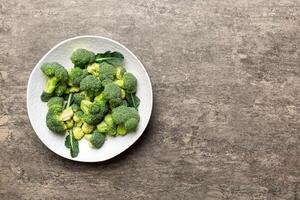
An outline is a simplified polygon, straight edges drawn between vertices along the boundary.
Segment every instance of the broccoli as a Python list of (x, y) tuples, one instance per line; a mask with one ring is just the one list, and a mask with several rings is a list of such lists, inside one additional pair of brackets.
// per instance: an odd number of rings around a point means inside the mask
[(50, 63), (44, 63), (41, 67), (42, 72), (46, 75), (47, 78), (46, 85), (41, 95), (41, 99), (42, 101), (46, 102), (54, 95), (53, 93), (59, 81), (67, 81), (68, 79), (68, 74), (66, 69), (58, 63), (54, 62)]
[(102, 119), (105, 114), (108, 110), (106, 103), (102, 101), (94, 102), (93, 103), (87, 100), (83, 100), (80, 107), (84, 114), (83, 117), (83, 121), (87, 123), (87, 124), (94, 125), (98, 124)]
[(76, 86), (80, 86), (80, 83), (82, 79), (84, 79), (87, 75), (88, 77), (88, 71), (85, 69), (76, 68), (72, 68), (70, 72), (69, 73), (69, 78), (70, 84)]
[(55, 88), (55, 92), (56, 96), (62, 96), (66, 93), (67, 89), (67, 84), (64, 82), (59, 82), (57, 85), (56, 90)]
[(122, 79), (123, 76), (126, 71), (126, 69), (124, 67), (120, 66), (116, 68), (116, 76), (115, 74), (116, 78), (117, 79)]
[(57, 62), (45, 63), (41, 66), (41, 70), (46, 77), (46, 84), (40, 99), (47, 103), (48, 111), (46, 117), (46, 126), (53, 132), (62, 134), (66, 132), (65, 142), (65, 146), (70, 149), (71, 157), (76, 157), (79, 152), (79, 145), (78, 141), (83, 137), (87, 139), (91, 147), (95, 148), (99, 148), (104, 144), (107, 135), (113, 136), (124, 135), (136, 129), (140, 120), (140, 116), (137, 110), (141, 100), (136, 96), (137, 86), (137, 80), (135, 76), (124, 69), (124, 57), (121, 53), (108, 51), (103, 53), (96, 54), (86, 49), (79, 48), (74, 50), (70, 58), (75, 67), (67, 70)]
[(72, 96), (73, 95), (69, 95), (68, 101), (65, 109), (63, 111), (63, 107), (60, 100), (56, 98), (54, 100), (53, 98), (49, 100), (50, 102), (48, 105), (49, 110), (46, 116), (46, 124), (49, 129), (54, 132), (59, 133), (64, 133), (64, 132), (67, 128), (66, 124), (63, 122), (70, 120), (73, 116), (73, 111), (71, 107), (70, 108), (70, 103)]
[(81, 122), (82, 121), (82, 117), (84, 113), (82, 111), (78, 111), (74, 113), (73, 120), (74, 121), (77, 123)]
[(112, 118), (115, 124), (120, 125), (124, 125), (125, 130), (128, 132), (135, 129), (137, 126), (140, 118), (139, 115), (138, 111), (134, 108), (130, 107), (125, 107), (127, 106), (122, 105), (112, 110)]
[(74, 127), (73, 130), (73, 135), (76, 140), (80, 140), (84, 135), (85, 134), (82, 129), (78, 127)]
[(102, 80), (106, 79), (110, 79), (113, 80), (115, 75), (116, 75), (116, 68), (112, 65), (105, 62), (104, 62), (100, 64), (99, 75), (100, 79)]
[(87, 75), (80, 83), (80, 89), (87, 92), (87, 95), (91, 97), (91, 96), (95, 96), (99, 94), (102, 90), (103, 88), (101, 82), (96, 76), (92, 75)]
[(85, 49), (80, 48), (78, 49), (74, 50), (70, 58), (72, 62), (75, 66), (75, 67), (84, 68), (85, 68), (87, 64), (93, 63), (95, 59), (95, 54), (92, 52)]
[(81, 128), (82, 130), (85, 134), (90, 134), (94, 129), (95, 127), (92, 125), (85, 123), (84, 122)]
[(103, 121), (99, 124), (97, 126), (98, 131), (102, 133), (106, 133), (107, 132), (108, 134), (113, 136), (116, 135), (117, 126), (116, 125), (113, 121), (112, 118), (111, 114), (107, 114), (104, 118), (104, 121)]
[(86, 92), (82, 92), (78, 93), (75, 93), (74, 96), (73, 100), (75, 104), (80, 105), (82, 100), (90, 100), (90, 98), (91, 97), (87, 96)]
[(80, 111), (80, 106), (76, 104), (72, 104), (71, 107), (74, 113), (77, 113), (75, 112)]
[(91, 75), (99, 76), (100, 64), (98, 63), (94, 63), (90, 65), (88, 65), (87, 69), (88, 73), (93, 74)]
[(87, 137), (85, 137), (89, 142), (91, 147), (93, 147), (99, 149), (104, 143), (106, 139), (106, 135), (102, 133), (101, 133), (97, 130), (95, 130), (91, 133), (93, 134), (87, 135)]
[(47, 103), (47, 105), (49, 109), (54, 106), (58, 106), (62, 108), (64, 104), (64, 99), (60, 97), (52, 97), (52, 99), (51, 97)]
[(126, 135), (127, 134), (127, 130), (125, 128), (124, 124), (119, 124), (117, 127), (117, 135)]
[(122, 93), (120, 89), (116, 84), (112, 83), (108, 83), (104, 85), (104, 89), (102, 93), (99, 95), (95, 97), (94, 101), (108, 101), (111, 108), (117, 107), (118, 106), (122, 104)]
[(125, 92), (131, 93), (135, 93), (137, 88), (137, 81), (136, 77), (132, 74), (127, 72), (125, 72), (122, 78), (122, 79), (114, 81), (115, 85), (116, 83), (117, 85), (125, 90), (127, 91)]
[(69, 121), (68, 119), (65, 123), (66, 127), (69, 129), (73, 127), (74, 126), (74, 122), (71, 118)]

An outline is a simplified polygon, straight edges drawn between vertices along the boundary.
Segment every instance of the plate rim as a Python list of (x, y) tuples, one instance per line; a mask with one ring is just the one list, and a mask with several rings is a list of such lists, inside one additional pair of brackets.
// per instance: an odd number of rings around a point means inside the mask
[[(66, 159), (78, 162), (93, 163), (97, 162), (101, 162), (109, 160), (121, 154), (132, 146), (144, 133), (149, 124), (152, 115), (153, 107), (153, 92), (152, 83), (150, 77), (141, 61), (139, 60), (137, 56), (124, 45), (119, 42), (109, 38), (101, 36), (91, 35), (79, 35), (81, 36), (77, 36), (69, 38), (68, 38), (60, 42), (55, 45), (41, 57), (37, 63), (31, 71), (30, 75), (28, 79), (26, 91), (26, 99), (27, 115), (29, 119), (31, 126), (39, 140), (51, 151), (57, 155)], [(126, 50), (129, 54), (131, 54), (142, 67), (142, 69), (146, 75), (147, 79), (150, 84), (150, 103), (149, 107), (151, 105), (150, 114), (147, 120), (146, 118), (146, 125), (139, 136), (129, 144), (129, 146), (120, 152), (117, 153), (108, 158), (100, 160), (88, 160), (78, 159), (70, 157), (67, 157), (53, 150), (42, 140), (37, 132), (34, 127), (29, 112), (30, 114), (29, 107), (29, 86), (34, 73), (38, 68), (38, 67), (47, 56), (58, 47), (65, 43), (66, 43), (73, 40), (79, 39), (82, 38), (96, 38), (106, 40), (110, 42), (114, 43), (120, 46)]]

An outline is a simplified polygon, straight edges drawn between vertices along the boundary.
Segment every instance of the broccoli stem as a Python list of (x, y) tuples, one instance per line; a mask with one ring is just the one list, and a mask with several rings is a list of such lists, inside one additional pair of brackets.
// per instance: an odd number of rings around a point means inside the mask
[(67, 108), (71, 107), (70, 106), (71, 101), (72, 97), (73, 94), (71, 92), (68, 97), (68, 99), (66, 107)]
[(47, 78), (47, 80), (46, 85), (44, 90), (45, 92), (50, 94), (53, 93), (53, 92), (55, 89), (58, 82), (58, 79), (55, 77), (50, 77), (52, 78)]

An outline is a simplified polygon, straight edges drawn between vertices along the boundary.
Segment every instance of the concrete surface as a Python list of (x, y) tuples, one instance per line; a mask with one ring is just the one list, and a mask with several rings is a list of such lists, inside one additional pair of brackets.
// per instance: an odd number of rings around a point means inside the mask
[[(235, 0), (219, 1), (215, 0), (125, 1), (82, 1), (72, 0), (66, 1), (0, 0), (0, 176), (0, 199), (8, 200), (19, 199), (178, 199), (278, 200), (282, 199), (295, 200), (300, 199), (300, 59), (300, 1), (292, 0), (252, 0)], [(152, 79), (154, 94), (154, 109), (151, 122), (142, 138), (131, 148), (120, 156), (106, 163), (88, 164), (72, 162), (59, 157), (48, 150), (39, 140), (31, 128), (26, 111), (26, 86), (29, 74), (38, 61), (53, 45), (67, 38), (85, 34), (98, 35), (112, 38), (124, 44), (136, 54), (144, 64)]]

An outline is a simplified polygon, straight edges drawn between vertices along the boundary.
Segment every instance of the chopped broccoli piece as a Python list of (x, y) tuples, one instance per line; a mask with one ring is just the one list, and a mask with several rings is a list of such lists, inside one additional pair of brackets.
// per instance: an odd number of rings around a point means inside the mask
[(90, 65), (88, 65), (87, 69), (88, 73), (93, 74), (91, 75), (99, 76), (100, 64), (98, 63), (94, 63)]
[(116, 68), (112, 65), (105, 62), (104, 62), (100, 64), (99, 75), (100, 79), (102, 80), (106, 79), (110, 79), (113, 80), (116, 73)]
[(117, 134), (120, 135), (126, 135), (127, 134), (127, 130), (125, 128), (124, 124), (119, 124), (117, 127)]
[(85, 123), (83, 123), (82, 127), (81, 127), (84, 133), (87, 134), (91, 133), (94, 129), (95, 127), (92, 125)]
[(68, 129), (72, 128), (74, 126), (74, 122), (71, 118), (70, 120), (65, 121), (65, 124)]
[(74, 137), (76, 140), (80, 140), (84, 135), (85, 134), (82, 129), (78, 127), (74, 127), (73, 129), (73, 133)]
[(70, 106), (70, 103), (72, 96), (73, 95), (69, 95), (69, 96), (66, 108), (65, 110), (62, 110), (63, 108), (61, 104), (61, 100), (56, 99), (52, 100), (51, 101), (49, 107), (50, 105), (48, 112), (46, 116), (46, 123), (48, 128), (54, 132), (59, 133), (64, 133), (64, 132), (67, 128), (67, 127), (64, 123), (64, 121), (66, 121), (70, 120), (73, 116), (73, 111)]
[(86, 92), (82, 92), (78, 93), (75, 93), (74, 96), (73, 100), (75, 104), (80, 105), (82, 100), (90, 100), (90, 98), (91, 97), (87, 96)]
[(95, 54), (92, 52), (85, 49), (80, 48), (73, 51), (73, 52), (71, 56), (71, 60), (72, 62), (76, 67), (85, 68), (87, 64), (93, 63), (95, 59)]
[(78, 111), (74, 113), (73, 120), (77, 123), (81, 122), (82, 121), (82, 117), (84, 113), (82, 111)]
[(116, 68), (116, 79), (122, 79), (123, 76), (126, 71), (126, 69), (124, 67), (120, 66)]
[(57, 85), (56, 90), (55, 88), (55, 92), (56, 96), (63, 96), (67, 90), (67, 84), (64, 82), (59, 82)]
[(115, 123), (113, 122), (111, 114), (107, 114), (104, 118), (104, 122), (103, 120), (101, 123), (97, 125), (97, 130), (98, 128), (99, 132), (106, 133), (106, 132), (110, 135), (114, 136), (116, 133), (116, 128), (117, 128)]
[(122, 79), (114, 81), (117, 85), (125, 90), (127, 91), (125, 92), (131, 93), (135, 93), (137, 89), (137, 80), (135, 76), (132, 74), (127, 72), (123, 75)]
[(50, 63), (44, 63), (41, 67), (42, 72), (46, 75), (47, 79), (45, 87), (41, 95), (41, 100), (45, 102), (46, 102), (54, 95), (53, 93), (59, 81), (67, 81), (68, 79), (68, 74), (66, 69), (58, 63), (54, 62)]
[(96, 76), (92, 75), (89, 75), (83, 79), (82, 80), (80, 83), (80, 89), (87, 92), (88, 96), (95, 96), (99, 94), (102, 90), (103, 88), (101, 82)]
[(59, 106), (63, 107), (64, 101), (64, 99), (60, 97), (52, 97), (47, 103), (47, 105), (49, 109), (54, 106)]
[(85, 78), (87, 75), (88, 77), (88, 71), (85, 69), (76, 68), (72, 68), (69, 74), (69, 78), (71, 85), (77, 86), (81, 86), (80, 85), (81, 80)]
[(89, 141), (92, 146), (93, 147), (99, 149), (104, 143), (106, 139), (106, 138), (105, 134), (101, 133), (97, 130), (95, 130), (91, 135), (91, 137), (89, 137)]
[(139, 115), (138, 111), (134, 108), (130, 107), (127, 107), (122, 105), (112, 110), (112, 118), (115, 124), (116, 123), (118, 125), (123, 124), (128, 133), (129, 131), (134, 130), (137, 126), (140, 118)]
[(108, 83), (106, 84), (105, 84), (103, 92), (99, 95), (95, 97), (94, 101), (108, 101), (111, 108), (117, 107), (118, 106), (122, 104), (122, 100), (121, 95), (122, 94), (120, 89), (116, 84), (112, 83)]

